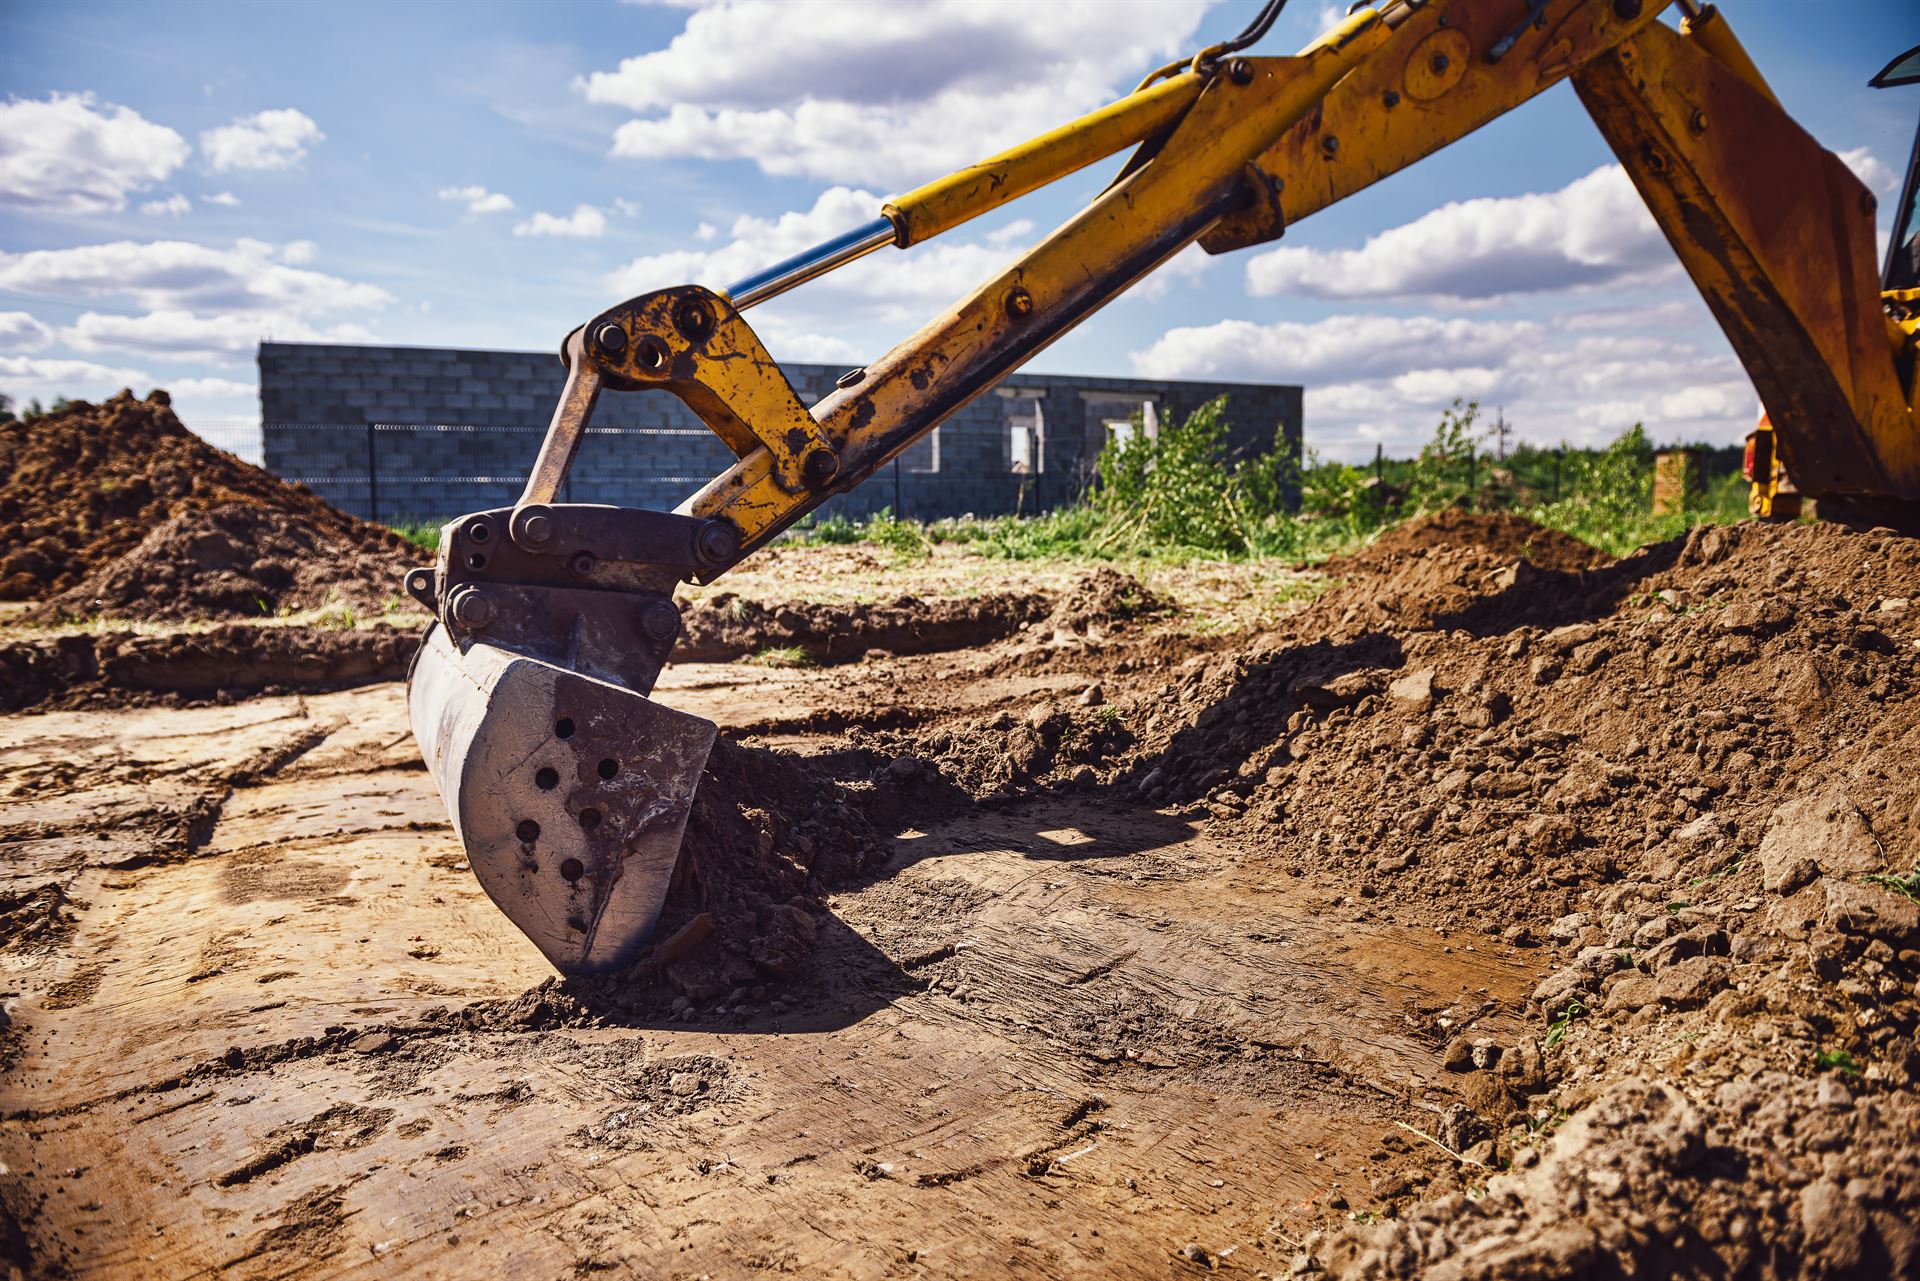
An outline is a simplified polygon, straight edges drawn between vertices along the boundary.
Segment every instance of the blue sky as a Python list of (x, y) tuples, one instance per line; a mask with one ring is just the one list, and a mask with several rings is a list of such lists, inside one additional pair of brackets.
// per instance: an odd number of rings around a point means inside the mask
[[(1252, 0), (723, 0), (716, 4), (0, 3), (0, 392), (21, 400), (168, 386), (189, 424), (257, 419), (252, 352), (259, 337), (551, 349), (568, 329), (621, 296), (690, 278), (717, 285), (875, 215), (881, 199), (1113, 98), (1154, 65), (1239, 29)], [(1597, 442), (1642, 419), (1658, 439), (1738, 440), (1758, 409), (1750, 386), (1567, 86), (1563, 85), (1456, 146), (1292, 229), (1279, 244), (1212, 259), (1192, 250), (1035, 361), (1040, 371), (1304, 382), (1309, 444), (1337, 456), (1412, 449), (1456, 394), (1500, 405), (1524, 438)], [(1791, 112), (1890, 203), (1920, 109), (1920, 90), (1868, 91), (1866, 77), (1920, 38), (1920, 7), (1905, 0), (1731, 0), (1722, 6)], [(854, 365), (876, 356), (1083, 203), (1106, 179), (1103, 165), (920, 248), (889, 252), (751, 313), (776, 355)], [(1295, 0), (1258, 52), (1291, 52), (1333, 19), (1331, 5)]]

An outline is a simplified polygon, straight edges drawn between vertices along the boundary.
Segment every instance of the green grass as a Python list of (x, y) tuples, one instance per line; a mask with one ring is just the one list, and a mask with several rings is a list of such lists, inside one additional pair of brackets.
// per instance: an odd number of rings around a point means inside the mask
[(1820, 1050), (1814, 1055), (1816, 1068), (1821, 1071), (1837, 1071), (1850, 1079), (1858, 1079), (1860, 1075), (1859, 1065), (1848, 1050)]
[(744, 660), (751, 664), (784, 669), (805, 668), (817, 666), (817, 660), (804, 649), (797, 646), (767, 648)]
[(1563, 1011), (1549, 1022), (1547, 1035), (1544, 1042), (1545, 1047), (1551, 1048), (1559, 1044), (1565, 1037), (1574, 1022), (1588, 1012), (1586, 1007), (1576, 999), (1569, 1002)]
[(1916, 867), (1903, 876), (1888, 874), (1870, 874), (1861, 878), (1866, 882), (1920, 903), (1920, 865)]
[(399, 536), (427, 553), (438, 553), (441, 524), (421, 521), (404, 521), (388, 526)]
[(887, 550), (897, 562), (923, 560), (940, 544), (958, 544), (982, 556), (1017, 561), (1174, 561), (1269, 558), (1310, 564), (1357, 548), (1398, 523), (1447, 508), (1514, 512), (1616, 556), (1683, 534), (1694, 525), (1746, 520), (1746, 485), (1727, 450), (1709, 452), (1722, 470), (1707, 477), (1683, 512), (1655, 516), (1651, 510), (1655, 448), (1637, 424), (1603, 449), (1516, 447), (1501, 458), (1490, 458), (1477, 404), (1456, 401), (1417, 457), (1358, 467), (1309, 455), (1297, 463), (1285, 448), (1237, 462), (1229, 457), (1228, 405), (1222, 397), (1149, 439), (1143, 433), (1103, 451), (1096, 470), (1101, 479), (1079, 502), (1033, 517), (959, 517), (921, 524), (884, 512), (861, 523), (839, 515), (799, 525), (788, 537), (806, 543), (844, 545), (863, 542)]

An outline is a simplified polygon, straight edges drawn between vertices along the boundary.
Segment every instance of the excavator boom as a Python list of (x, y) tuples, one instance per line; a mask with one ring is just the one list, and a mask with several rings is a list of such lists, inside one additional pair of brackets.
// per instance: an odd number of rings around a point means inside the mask
[[(604, 972), (634, 962), (658, 919), (714, 728), (647, 698), (680, 630), (675, 586), (712, 580), (833, 496), (851, 488), (1189, 243), (1220, 253), (1278, 238), (1288, 226), (1438, 149), (1569, 78), (1753, 375), (1803, 492), (1882, 503), (1920, 503), (1920, 443), (1913, 430), (1912, 334), (1887, 318), (1873, 275), (1873, 198), (1848, 170), (1789, 119), (1716, 11), (1691, 5), (1679, 33), (1656, 20), (1662, 5), (1644, 0), (1396, 0), (1356, 11), (1293, 57), (1240, 56), (1279, 7), (1271, 0), (1248, 34), (1156, 72), (1134, 94), (1067, 126), (887, 202), (872, 222), (718, 293), (695, 285), (659, 290), (610, 307), (566, 338), (567, 383), (521, 501), (446, 524), (435, 569), (413, 572), (406, 586), (436, 616), (410, 682), (411, 721), (480, 881), (562, 973)], [(1091, 205), (815, 406), (803, 403), (742, 314), (753, 305), (875, 250), (918, 243), (1130, 146), (1134, 154)], [(554, 502), (602, 391), (665, 391), (685, 401), (737, 459), (671, 514)]]

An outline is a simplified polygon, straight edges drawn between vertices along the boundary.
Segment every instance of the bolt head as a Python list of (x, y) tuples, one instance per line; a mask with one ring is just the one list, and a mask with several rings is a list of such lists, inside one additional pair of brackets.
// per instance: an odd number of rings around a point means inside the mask
[(712, 520), (700, 529), (696, 542), (696, 552), (705, 563), (716, 564), (732, 557), (738, 549), (739, 539), (733, 527), (724, 521)]
[(1450, 68), (1450, 60), (1447, 54), (1443, 52), (1435, 52), (1430, 59), (1431, 70), (1436, 74), (1443, 74)]
[(628, 341), (626, 331), (617, 324), (607, 323), (599, 327), (594, 334), (594, 343), (598, 351), (606, 357), (615, 358), (625, 351)]
[(662, 600), (650, 604), (642, 611), (641, 626), (645, 634), (656, 642), (668, 641), (677, 635), (680, 625), (680, 612), (669, 602)]
[(810, 450), (804, 457), (802, 463), (802, 476), (804, 481), (811, 486), (821, 486), (831, 479), (838, 472), (839, 461), (832, 451), (823, 447)]
[(1233, 83), (1240, 85), (1249, 84), (1253, 78), (1253, 69), (1251, 64), (1246, 58), (1234, 58), (1228, 65), (1228, 74)]
[(1031, 314), (1034, 308), (1034, 301), (1030, 292), (1023, 287), (1015, 287), (1006, 295), (1006, 309), (1009, 315), (1015, 318), (1023, 318)]
[(522, 533), (524, 541), (535, 546), (544, 545), (552, 539), (554, 530), (552, 517), (544, 513), (536, 513), (526, 516), (522, 523)]
[(1339, 148), (1339, 141), (1336, 135), (1326, 135), (1321, 142), (1321, 149), (1326, 156), (1333, 156)]
[(675, 309), (674, 318), (675, 326), (684, 337), (695, 343), (703, 340), (713, 331), (713, 317), (705, 305), (696, 300), (688, 299)]
[(579, 577), (587, 577), (592, 573), (597, 564), (597, 558), (590, 552), (582, 551), (574, 555), (569, 562), (569, 571)]
[(490, 598), (478, 589), (470, 586), (458, 594), (453, 603), (454, 620), (464, 627), (472, 629), (484, 628), (492, 619), (495, 611)]

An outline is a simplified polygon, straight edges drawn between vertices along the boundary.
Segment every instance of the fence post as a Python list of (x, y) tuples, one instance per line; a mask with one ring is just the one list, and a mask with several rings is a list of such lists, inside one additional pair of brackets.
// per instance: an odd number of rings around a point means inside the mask
[(896, 455), (892, 462), (894, 498), (894, 514), (896, 519), (905, 519), (906, 515), (903, 504), (900, 457)]
[(368, 511), (368, 521), (378, 522), (379, 503), (377, 464), (376, 425), (370, 421), (366, 424), (366, 464), (369, 490)]
[(1384, 482), (1384, 447), (1382, 442), (1376, 442), (1376, 455), (1374, 463), (1375, 480)]
[(1552, 503), (1557, 504), (1560, 497), (1561, 469), (1565, 448), (1563, 444), (1555, 450), (1552, 475)]
[(1477, 490), (1477, 447), (1470, 444), (1467, 462), (1467, 488), (1470, 496)]

